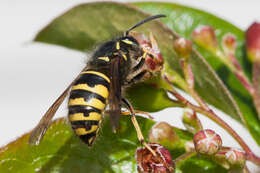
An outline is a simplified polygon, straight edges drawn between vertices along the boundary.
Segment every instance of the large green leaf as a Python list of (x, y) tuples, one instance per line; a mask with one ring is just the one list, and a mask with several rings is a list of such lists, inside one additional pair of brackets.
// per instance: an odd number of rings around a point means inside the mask
[[(127, 29), (139, 21), (145, 18), (149, 15), (133, 7), (118, 3), (104, 2), (100, 3), (95, 3), (85, 4), (75, 7), (54, 20), (47, 26), (36, 36), (35, 41), (55, 44), (82, 51), (91, 50), (95, 44), (99, 43), (105, 40), (109, 40), (113, 36), (117, 34), (122, 33)], [(193, 58), (192, 64), (196, 78), (196, 88), (198, 88), (198, 92), (204, 97), (206, 101), (227, 113), (235, 119), (240, 120), (240, 113), (230, 94), (214, 72), (206, 62), (197, 53), (193, 52), (192, 54)], [(167, 69), (176, 71), (179, 76), (182, 76), (182, 72), (177, 55), (172, 47), (173, 41), (177, 38), (177, 34), (176, 34), (161, 23), (154, 21), (145, 24), (135, 30), (148, 34), (151, 30), (155, 36), (166, 62), (164, 64), (170, 68)], [(161, 90), (151, 88), (148, 84), (132, 88), (128, 95), (134, 104), (136, 108), (146, 111), (157, 111), (170, 106), (177, 106), (168, 101), (167, 101), (165, 93)], [(137, 91), (146, 91), (141, 93)]]
[[(121, 172), (127, 172), (132, 173), (137, 172), (136, 169), (135, 152), (139, 145), (134, 128), (129, 117), (124, 116), (120, 122), (120, 128), (116, 134), (111, 131), (108, 119), (105, 119), (98, 137), (94, 146), (91, 149), (84, 144), (73, 134), (68, 122), (64, 118), (54, 121), (48, 130), (40, 145), (36, 146), (32, 146), (28, 145), (29, 133), (26, 134), (19, 138), (15, 141), (1, 148), (0, 149), (0, 161), (1, 159), (0, 170), (1, 173), (31, 173), (35, 172), (50, 173), (55, 173), (59, 172), (66, 173), (73, 173), (71, 172), (83, 173), (90, 172), (88, 173)], [(220, 173), (228, 172), (224, 168), (205, 158), (200, 158), (196, 156), (194, 158), (187, 160), (187, 165), (185, 162), (177, 169), (184, 170), (194, 168), (195, 173), (203, 172), (209, 170), (208, 172), (215, 172), (220, 169)], [(154, 123), (153, 121), (143, 118), (137, 118), (142, 130), (146, 138), (149, 130)], [(189, 133), (175, 128), (176, 133), (183, 138), (182, 142), (192, 139), (192, 135)], [(184, 152), (184, 148), (177, 147), (170, 150), (174, 157), (176, 157)]]
[[(245, 70), (248, 75), (250, 75), (251, 69), (250, 63), (246, 57), (244, 45), (245, 41), (244, 36), (244, 32), (238, 28), (231, 24), (211, 14), (195, 9), (176, 4), (168, 3), (143, 2), (141, 3), (135, 3), (134, 5), (150, 13), (155, 14), (162, 13), (167, 15), (168, 17), (162, 20), (166, 25), (171, 28), (177, 32), (182, 36), (187, 38), (191, 38), (191, 34), (194, 29), (200, 26), (207, 25), (211, 26), (216, 29), (215, 33), (219, 42), (221, 42), (222, 37), (227, 33), (231, 33), (236, 36), (237, 40), (237, 47), (236, 56), (238, 60)], [(195, 47), (205, 58), (217, 73), (223, 81), (228, 88), (242, 112), (244, 121), (249, 130), (256, 141), (260, 145), (260, 122), (257, 115), (252, 99), (245, 89), (237, 79), (225, 65), (213, 55), (208, 52), (204, 49), (200, 47)], [(200, 92), (199, 94), (205, 98), (209, 97), (207, 92)], [(192, 59), (193, 63), (196, 63), (197, 59)], [(214, 99), (221, 99), (218, 96)], [(201, 76), (196, 76), (199, 78)], [(196, 88), (199, 90), (201, 88)], [(227, 111), (221, 109), (225, 112)]]

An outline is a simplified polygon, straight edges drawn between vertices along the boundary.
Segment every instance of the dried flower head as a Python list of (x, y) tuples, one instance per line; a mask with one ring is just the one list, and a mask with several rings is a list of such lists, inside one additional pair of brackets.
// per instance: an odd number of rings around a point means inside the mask
[(170, 153), (167, 149), (162, 146), (158, 144), (152, 143), (147, 144), (155, 151), (156, 155), (155, 157), (148, 149), (144, 148), (138, 148), (136, 152), (137, 168), (140, 173), (162, 173), (173, 172), (174, 169), (172, 165), (172, 159)]

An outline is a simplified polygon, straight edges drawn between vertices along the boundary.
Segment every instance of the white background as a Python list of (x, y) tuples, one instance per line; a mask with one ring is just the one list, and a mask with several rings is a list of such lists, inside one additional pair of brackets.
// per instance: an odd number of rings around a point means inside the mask
[[(6, 144), (34, 127), (48, 108), (85, 65), (86, 56), (82, 53), (55, 46), (31, 42), (36, 33), (55, 17), (73, 6), (86, 1), (78, 0), (55, 1), (51, 0), (40, 1), (34, 0), (21, 1), (17, 0), (1, 0), (0, 5), (0, 108), (0, 146)], [(175, 0), (177, 1), (170, 1), (206, 10), (231, 22), (237, 26), (245, 30), (253, 21), (260, 20), (260, 1), (256, 0), (194, 0)], [(165, 110), (155, 114), (157, 119), (163, 121), (167, 120), (170, 123), (183, 128), (181, 121), (181, 110), (177, 108)], [(226, 121), (230, 123), (238, 133), (242, 135), (250, 147), (260, 156), (260, 149), (255, 143), (243, 127), (236, 122), (232, 121), (229, 117), (224, 117)], [(221, 129), (209, 120), (200, 116), (203, 122), (204, 127), (213, 129), (222, 136), (224, 145), (239, 147), (234, 140)], [(63, 104), (58, 112), (56, 117), (66, 116), (66, 104)], [(256, 168), (252, 167), (251, 171), (256, 172)], [(223, 115), (222, 113), (217, 111), (218, 114)]]

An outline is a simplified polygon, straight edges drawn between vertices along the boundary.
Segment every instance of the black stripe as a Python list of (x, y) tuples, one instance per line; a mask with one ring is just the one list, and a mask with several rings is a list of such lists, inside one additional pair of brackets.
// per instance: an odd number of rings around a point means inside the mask
[(106, 104), (106, 99), (104, 97), (92, 92), (86, 90), (82, 90), (78, 89), (80, 90), (72, 90), (70, 94), (70, 97), (68, 98), (73, 99), (80, 98), (84, 98), (84, 99), (86, 102), (92, 98), (95, 98), (99, 100), (105, 104)]
[(79, 113), (83, 113), (85, 117), (88, 117), (90, 112), (96, 112), (100, 114), (101, 114), (101, 110), (98, 109), (90, 106), (84, 106), (79, 105), (75, 106), (69, 106), (69, 115), (72, 114)]
[(79, 138), (85, 143), (89, 146), (91, 146), (92, 145), (94, 141), (91, 143), (89, 143), (89, 139), (94, 136), (96, 136), (96, 132), (94, 132), (84, 135), (80, 135)]
[(77, 81), (75, 81), (74, 85), (83, 84), (87, 84), (91, 87), (95, 87), (93, 86), (100, 84), (106, 86), (108, 89), (109, 91), (109, 86), (110, 86), (107, 80), (99, 76), (94, 74), (90, 74), (86, 73), (87, 74), (82, 74)]
[(80, 121), (71, 121), (71, 125), (73, 129), (81, 128), (85, 128), (87, 131), (90, 130), (92, 125), (98, 125), (99, 123), (99, 121), (93, 120), (82, 120)]

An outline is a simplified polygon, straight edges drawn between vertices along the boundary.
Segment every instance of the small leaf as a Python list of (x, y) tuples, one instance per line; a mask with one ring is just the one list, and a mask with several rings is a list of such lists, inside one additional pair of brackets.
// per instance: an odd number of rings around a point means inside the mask
[[(250, 63), (246, 57), (245, 52), (245, 39), (244, 32), (238, 28), (231, 24), (211, 14), (195, 9), (176, 4), (168, 3), (157, 3), (153, 2), (145, 3), (141, 3), (135, 3), (134, 5), (150, 13), (154, 14), (163, 13), (167, 15), (168, 17), (162, 20), (166, 25), (173, 29), (177, 32), (182, 36), (186, 38), (191, 38), (191, 34), (194, 29), (200, 26), (207, 25), (212, 26), (216, 30), (215, 34), (220, 44), (222, 39), (225, 34), (230, 33), (236, 37), (237, 41), (237, 47), (236, 56), (239, 62), (250, 77), (251, 67)], [(256, 111), (251, 97), (244, 88), (241, 84), (236, 78), (227, 68), (224, 64), (207, 51), (200, 47), (195, 47), (205, 58), (217, 73), (223, 81), (228, 88), (235, 100), (241, 110), (245, 125), (248, 127), (250, 132), (258, 144), (260, 145), (260, 122), (258, 119)], [(232, 106), (223, 102), (222, 106), (217, 105), (221, 102), (222, 97), (219, 96), (209, 97), (208, 91), (213, 94), (217, 94), (220, 93), (208, 88), (207, 92), (203, 92), (206, 90), (201, 90), (201, 88), (197, 88), (200, 95), (210, 103), (220, 109), (232, 116), (233, 118), (237, 119), (234, 115), (230, 113), (227, 109), (232, 109)], [(201, 75), (194, 75), (197, 76), (199, 83), (203, 84), (203, 80), (210, 80), (205, 73), (204, 79)], [(199, 64), (193, 69), (200, 72), (196, 67), (200, 67)], [(207, 81), (213, 85), (214, 85), (214, 81)], [(200, 61), (194, 62), (192, 63), (201, 63)], [(214, 104), (215, 101), (218, 104)]]
[[(0, 149), (0, 158), (1, 162), (0, 167), (0, 172), (9, 173), (19, 172), (20, 173), (31, 173), (36, 172), (49, 173), (60, 172), (67, 173), (76, 172), (80, 173), (91, 172), (137, 172), (136, 168), (135, 153), (139, 143), (137, 139), (136, 133), (129, 116), (122, 116), (120, 123), (120, 128), (116, 134), (111, 131), (108, 119), (105, 119), (98, 137), (93, 147), (90, 148), (79, 140), (79, 138), (74, 135), (66, 119), (62, 118), (54, 121), (49, 128), (39, 146), (30, 146), (28, 143), (30, 133), (28, 133)], [(200, 167), (200, 170), (207, 170), (209, 165), (214, 165), (215, 168), (221, 168), (217, 164), (211, 161), (202, 164), (197, 161), (203, 162), (205, 159), (195, 157), (189, 162), (193, 163), (194, 167)], [(143, 133), (146, 139), (149, 131), (154, 122), (144, 118), (137, 118)], [(183, 143), (192, 139), (192, 135), (189, 133), (175, 128), (176, 133), (180, 136)], [(171, 148), (171, 152), (176, 157), (184, 152), (184, 148)]]

